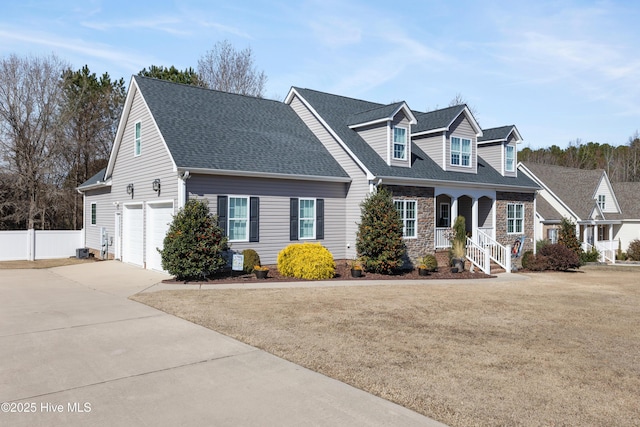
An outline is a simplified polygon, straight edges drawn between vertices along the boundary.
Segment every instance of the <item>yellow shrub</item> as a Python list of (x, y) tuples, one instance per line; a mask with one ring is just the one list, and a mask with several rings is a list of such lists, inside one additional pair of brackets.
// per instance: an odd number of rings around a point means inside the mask
[(295, 243), (288, 246), (279, 252), (277, 259), (277, 265), (281, 275), (303, 279), (314, 280), (329, 279), (335, 277), (335, 263), (332, 255), (330, 251), (319, 243)]

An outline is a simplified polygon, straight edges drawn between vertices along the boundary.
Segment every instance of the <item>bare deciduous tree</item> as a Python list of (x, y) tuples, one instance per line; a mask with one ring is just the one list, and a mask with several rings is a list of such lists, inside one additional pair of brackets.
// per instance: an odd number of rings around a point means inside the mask
[(45, 228), (47, 205), (45, 197), (51, 194), (51, 187), (57, 187), (57, 160), (62, 151), (61, 142), (58, 137), (60, 126), (59, 115), (62, 96), (61, 75), (68, 65), (54, 55), (46, 57), (21, 57), (12, 55), (0, 60), (0, 148), (4, 165), (13, 178), (13, 196), (10, 200), (14, 204), (12, 213), (14, 222), (32, 228), (39, 222), (40, 228)]
[(198, 76), (212, 89), (228, 92), (263, 98), (267, 78), (263, 71), (258, 71), (254, 65), (252, 50), (248, 48), (238, 51), (226, 40), (214, 45), (213, 49), (205, 53), (198, 62)]

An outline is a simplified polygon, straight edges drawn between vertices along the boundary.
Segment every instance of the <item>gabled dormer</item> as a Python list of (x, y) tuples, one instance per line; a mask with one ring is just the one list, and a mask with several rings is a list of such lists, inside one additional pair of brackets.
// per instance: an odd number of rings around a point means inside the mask
[(483, 134), (479, 125), (466, 105), (459, 105), (425, 113), (416, 114), (417, 122), (413, 129), (412, 139), (415, 144), (445, 170), (477, 174), (477, 141)]
[(593, 197), (599, 209), (603, 214), (612, 213), (622, 213), (611, 184), (605, 171), (604, 170), (593, 195)]
[(522, 142), (522, 137), (514, 125), (500, 127), (483, 130), (483, 135), (478, 140), (478, 154), (490, 165), (504, 176), (517, 177), (517, 150), (518, 144)]
[(349, 128), (357, 132), (360, 137), (371, 146), (380, 157), (390, 166), (411, 167), (411, 125), (416, 124), (416, 118), (405, 102), (399, 102), (392, 104), (381, 106), (354, 114), (347, 119), (347, 124)]

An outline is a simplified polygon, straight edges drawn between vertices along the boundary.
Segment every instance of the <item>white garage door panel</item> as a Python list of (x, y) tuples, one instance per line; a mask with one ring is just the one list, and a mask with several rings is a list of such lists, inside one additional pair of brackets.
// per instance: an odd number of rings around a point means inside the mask
[(147, 268), (155, 270), (162, 271), (161, 258), (160, 254), (157, 250), (158, 248), (162, 249), (165, 236), (173, 219), (173, 203), (165, 203), (161, 204), (148, 204), (148, 213), (147, 248), (146, 252), (147, 258)]
[(143, 212), (142, 205), (133, 205), (129, 206), (124, 206), (123, 213), (122, 248), (122, 258), (123, 262), (131, 263), (136, 265), (143, 266), (143, 238), (144, 234), (143, 223)]

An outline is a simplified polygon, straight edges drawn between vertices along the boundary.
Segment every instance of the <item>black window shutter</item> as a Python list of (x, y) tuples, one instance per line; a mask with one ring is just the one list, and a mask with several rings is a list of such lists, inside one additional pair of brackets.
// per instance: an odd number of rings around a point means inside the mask
[(317, 199), (316, 202), (316, 240), (320, 240), (324, 239), (324, 199)]
[(290, 240), (298, 240), (298, 198), (291, 198), (290, 201)]
[(249, 241), (251, 242), (259, 242), (259, 197), (250, 197), (250, 214)]
[(227, 196), (217, 196), (217, 204), (218, 226), (223, 230), (223, 235), (227, 236), (227, 210), (228, 212), (227, 205), (227, 200), (228, 200)]

